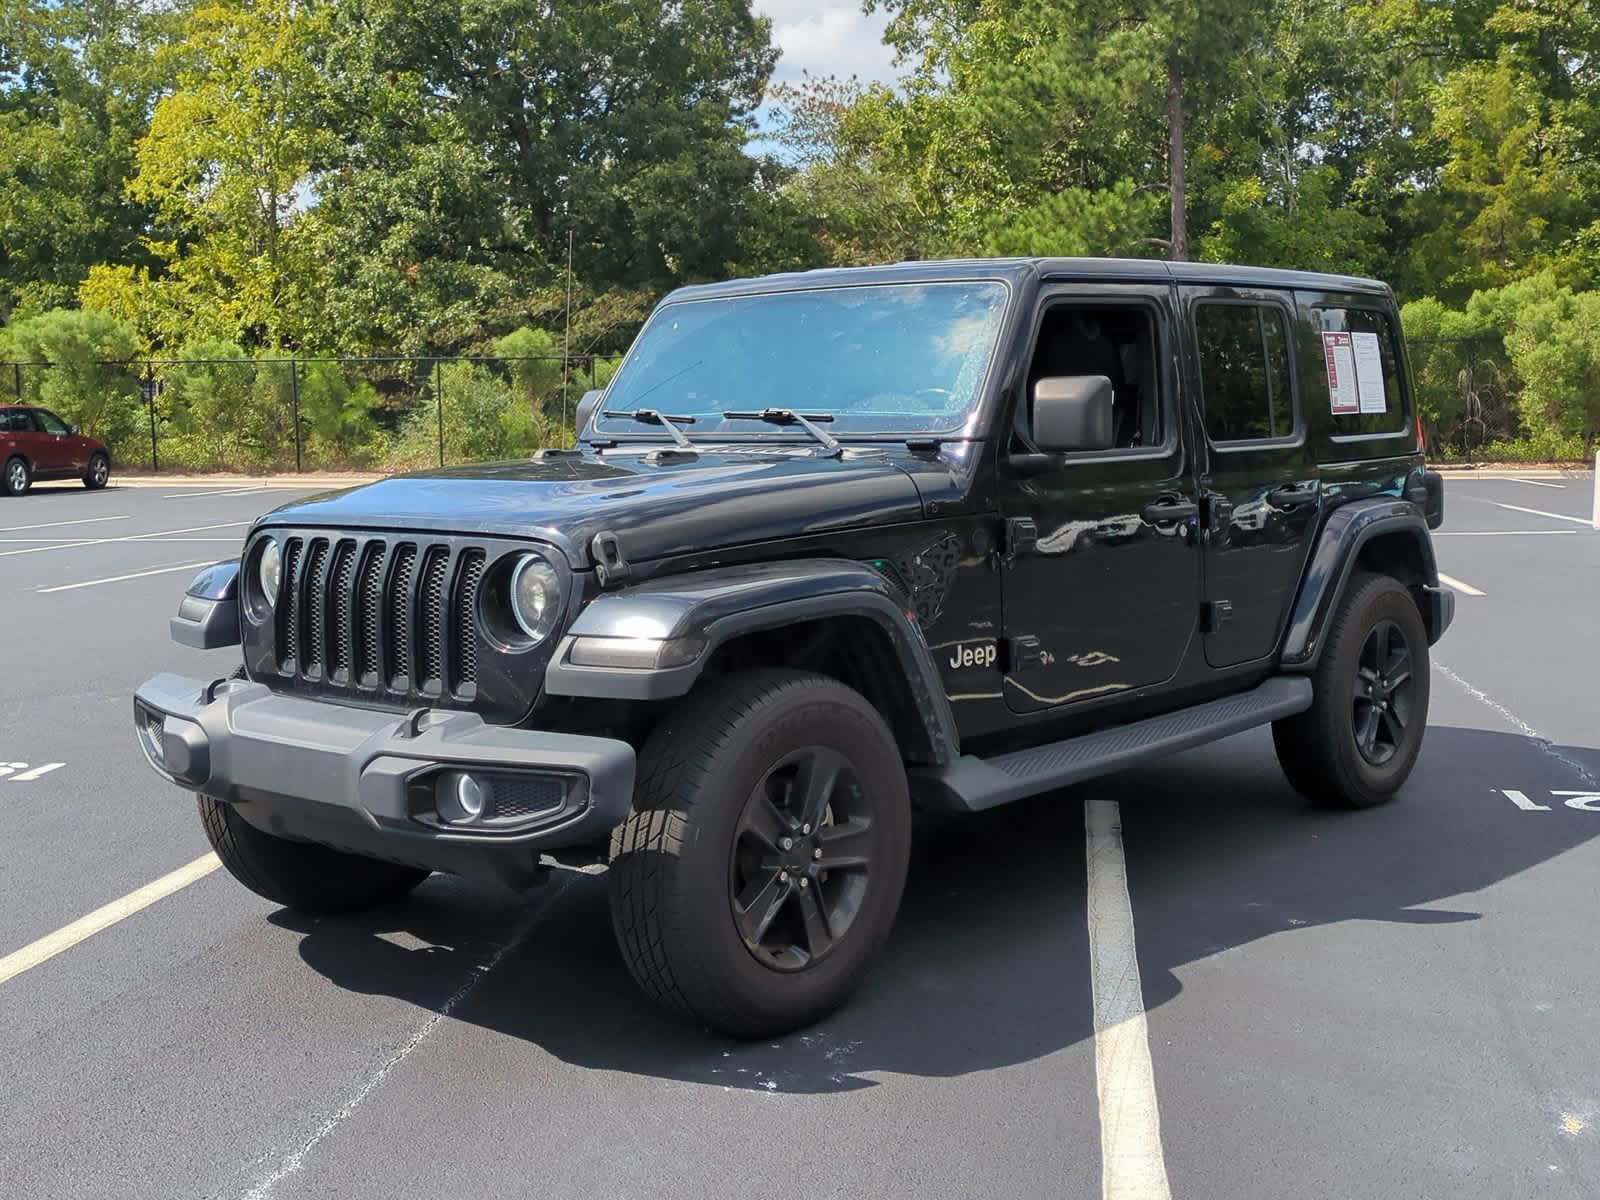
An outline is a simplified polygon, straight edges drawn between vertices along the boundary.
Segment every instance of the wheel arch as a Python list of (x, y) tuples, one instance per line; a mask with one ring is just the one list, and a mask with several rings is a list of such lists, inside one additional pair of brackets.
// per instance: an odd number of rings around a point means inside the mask
[(1441, 587), (1425, 514), (1418, 506), (1406, 501), (1378, 499), (1352, 502), (1335, 510), (1326, 521), (1312, 554), (1293, 607), (1280, 656), (1281, 665), (1288, 670), (1311, 670), (1319, 660), (1331, 618), (1359, 568), (1399, 579), (1413, 593), (1432, 645), (1441, 637), (1453, 616), (1453, 597)]
[[(954, 760), (959, 738), (942, 683), (919, 626), (883, 577), (863, 564), (843, 559), (816, 559), (716, 569), (653, 580), (595, 598), (581, 613), (558, 647), (545, 673), (545, 690), (554, 695), (649, 701), (667, 700), (685, 695), (704, 678), (755, 667), (794, 666), (832, 676), (861, 692), (883, 715), (908, 761), (934, 766)], [(605, 645), (607, 640), (657, 642), (677, 648), (669, 657), (678, 664), (648, 668), (583, 665), (572, 660), (578, 642)]]

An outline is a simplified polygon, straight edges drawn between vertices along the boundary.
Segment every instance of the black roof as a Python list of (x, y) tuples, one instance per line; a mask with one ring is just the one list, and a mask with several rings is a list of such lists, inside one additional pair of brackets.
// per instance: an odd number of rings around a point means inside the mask
[(919, 261), (877, 266), (820, 269), (684, 287), (672, 292), (671, 299), (690, 299), (833, 286), (997, 278), (1019, 283), (1031, 276), (1042, 280), (1171, 281), (1251, 287), (1297, 288), (1390, 296), (1389, 286), (1381, 281), (1351, 276), (1251, 266), (1169, 261), (1156, 259), (1064, 258), (984, 258)]

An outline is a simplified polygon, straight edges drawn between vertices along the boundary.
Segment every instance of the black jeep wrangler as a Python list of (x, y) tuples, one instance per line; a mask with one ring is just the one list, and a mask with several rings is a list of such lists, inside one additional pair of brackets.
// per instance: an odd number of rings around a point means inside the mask
[(657, 308), (607, 389), (579, 406), (579, 448), (389, 480), (291, 504), (259, 520), (235, 562), (201, 573), (171, 623), (177, 641), (206, 648), (242, 644), (243, 671), (216, 682), (157, 675), (136, 692), (135, 730), (154, 769), (198, 795), (202, 822), (222, 862), (247, 887), (289, 908), (326, 912), (395, 901), (434, 870), (533, 884), (555, 864), (608, 859), (615, 934), (642, 989), (691, 1017), (738, 1036), (768, 1035), (812, 1022), (847, 997), (890, 932), (907, 870), (913, 808), (971, 813), (1268, 723), (1288, 779), (1308, 797), (1358, 807), (1386, 801), (1407, 778), (1424, 737), (1431, 647), (1452, 620), (1453, 596), (1440, 588), (1429, 531), (1442, 520), (1441, 480), (1426, 470), (1394, 301), (1386, 285), (1356, 278), (1147, 260), (946, 261), (798, 274), (678, 290)]

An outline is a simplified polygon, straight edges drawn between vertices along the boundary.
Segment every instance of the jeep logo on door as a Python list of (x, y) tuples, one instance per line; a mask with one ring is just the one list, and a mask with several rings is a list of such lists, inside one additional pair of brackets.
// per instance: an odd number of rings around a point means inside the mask
[(958, 669), (974, 667), (993, 667), (997, 658), (997, 644), (992, 642), (975, 645), (958, 644), (954, 647), (949, 663), (951, 669)]

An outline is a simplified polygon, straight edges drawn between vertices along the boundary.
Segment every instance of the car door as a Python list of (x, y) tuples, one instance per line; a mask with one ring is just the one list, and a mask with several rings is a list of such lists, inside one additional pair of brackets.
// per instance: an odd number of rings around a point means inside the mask
[[(1169, 284), (1074, 284), (1041, 291), (1027, 370), (1013, 398), (1015, 412), (1000, 466), (1000, 505), (1006, 519), (1003, 576), (1007, 704), (1016, 713), (1089, 705), (1162, 682), (1174, 676), (1193, 636), (1199, 613), (1200, 569), (1196, 487), (1177, 401), (1175, 292)], [(1034, 454), (1028, 434), (1031, 388), (1038, 377), (1112, 374), (1118, 443), (1113, 449), (1060, 455)]]
[(33, 416), (39, 435), (39, 459), (35, 470), (40, 474), (64, 475), (81, 473), (86, 466), (86, 459), (80, 452), (79, 439), (75, 437), (67, 424), (48, 410), (34, 409)]
[(34, 474), (49, 473), (49, 467), (42, 465), (51, 462), (54, 449), (48, 437), (43, 433), (35, 420), (33, 410), (22, 408), (10, 409), (11, 440), (16, 449), (26, 457)]
[(1191, 362), (1207, 451), (1201, 487), (1206, 522), (1204, 642), (1207, 664), (1220, 668), (1262, 659), (1273, 652), (1290, 609), (1318, 518), (1321, 499), (1318, 468), (1307, 435), (1294, 354), (1294, 297), (1265, 288), (1185, 287), (1183, 292)]

